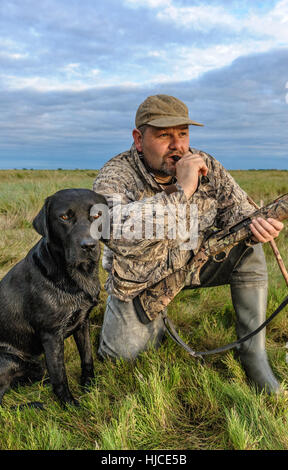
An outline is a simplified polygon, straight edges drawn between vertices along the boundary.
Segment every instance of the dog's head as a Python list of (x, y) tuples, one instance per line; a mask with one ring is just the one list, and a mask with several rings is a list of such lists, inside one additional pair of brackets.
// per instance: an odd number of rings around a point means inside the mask
[(104, 197), (88, 189), (65, 189), (57, 192), (46, 199), (43, 207), (33, 221), (33, 225), (36, 231), (44, 237), (51, 251), (64, 256), (66, 264), (75, 267), (89, 261), (98, 261), (100, 254), (99, 240), (101, 237), (101, 229), (98, 236), (94, 226), (92, 231), (93, 222), (97, 221), (98, 227), (103, 229), (109, 222), (108, 207)]

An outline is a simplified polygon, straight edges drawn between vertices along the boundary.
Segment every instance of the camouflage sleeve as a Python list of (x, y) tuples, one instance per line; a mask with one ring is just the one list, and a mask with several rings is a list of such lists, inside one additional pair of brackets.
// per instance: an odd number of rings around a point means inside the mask
[(216, 190), (216, 196), (218, 205), (216, 218), (215, 221), (215, 226), (220, 229), (224, 229), (228, 225), (244, 218), (251, 214), (255, 209), (248, 201), (246, 192), (242, 189), (226, 169), (222, 166), (220, 162), (209, 156), (213, 172)]
[(132, 258), (136, 258), (140, 255), (142, 260), (152, 260), (154, 252), (159, 254), (164, 247), (172, 248), (178, 246), (187, 240), (174, 228), (178, 226), (178, 211), (177, 209), (180, 205), (185, 206), (190, 206), (182, 188), (178, 184), (177, 191), (168, 195), (163, 191), (151, 196), (138, 200), (134, 200), (134, 194), (131, 190), (133, 183), (129, 184), (129, 177), (121, 178), (106, 178), (101, 178), (101, 174), (96, 179), (93, 186), (93, 190), (101, 194), (105, 197), (109, 208), (110, 222), (110, 229), (109, 238), (105, 239), (105, 244), (115, 253), (119, 255)]

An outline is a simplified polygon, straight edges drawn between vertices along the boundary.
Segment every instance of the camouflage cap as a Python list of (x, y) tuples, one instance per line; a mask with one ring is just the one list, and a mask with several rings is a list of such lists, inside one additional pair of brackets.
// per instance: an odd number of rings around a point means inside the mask
[(136, 113), (135, 123), (137, 128), (145, 124), (147, 124), (156, 127), (171, 127), (185, 124), (190, 125), (202, 126), (204, 125), (194, 121), (192, 121), (189, 117), (187, 106), (180, 100), (172, 96), (159, 94), (160, 95), (149, 96), (139, 107)]

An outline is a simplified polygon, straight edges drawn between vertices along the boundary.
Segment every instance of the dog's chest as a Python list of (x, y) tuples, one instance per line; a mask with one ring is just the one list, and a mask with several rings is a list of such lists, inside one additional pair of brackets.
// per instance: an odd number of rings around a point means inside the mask
[(66, 309), (63, 304), (63, 309), (60, 316), (58, 318), (60, 325), (59, 325), (63, 332), (66, 337), (73, 333), (76, 329), (80, 327), (83, 322), (84, 322), (93, 306), (93, 303), (89, 297), (83, 293), (76, 296), (70, 296), (69, 300), (66, 305)]
[(68, 336), (74, 332), (77, 328), (81, 326), (81, 325), (85, 320), (88, 314), (89, 310), (88, 308), (84, 309), (76, 310), (70, 314), (68, 318), (65, 319), (64, 332), (65, 330), (65, 336)]
[(70, 332), (82, 324), (92, 307), (98, 302), (88, 294), (82, 291), (74, 294), (61, 291), (58, 291), (58, 295), (54, 296), (54, 300), (57, 305), (54, 305), (54, 311), (57, 312), (57, 320), (54, 316), (54, 320), (64, 332), (68, 331)]

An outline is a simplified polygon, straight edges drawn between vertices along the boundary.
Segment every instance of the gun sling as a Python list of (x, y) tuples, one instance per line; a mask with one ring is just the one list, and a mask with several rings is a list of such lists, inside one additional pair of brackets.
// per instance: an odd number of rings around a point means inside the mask
[(181, 346), (192, 356), (197, 358), (202, 357), (206, 355), (210, 355), (219, 353), (227, 351), (235, 348), (239, 348), (241, 343), (245, 342), (258, 333), (272, 321), (288, 304), (288, 295), (284, 300), (278, 307), (270, 316), (267, 320), (262, 323), (259, 327), (249, 334), (241, 338), (236, 341), (215, 349), (206, 351), (196, 351), (192, 349), (181, 339), (176, 330), (172, 322), (168, 317), (166, 313), (162, 313), (164, 324), (168, 333), (173, 340)]

